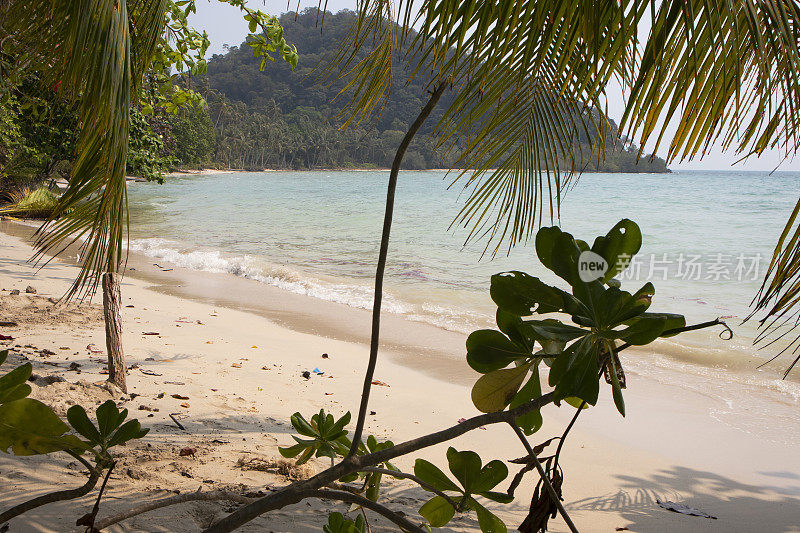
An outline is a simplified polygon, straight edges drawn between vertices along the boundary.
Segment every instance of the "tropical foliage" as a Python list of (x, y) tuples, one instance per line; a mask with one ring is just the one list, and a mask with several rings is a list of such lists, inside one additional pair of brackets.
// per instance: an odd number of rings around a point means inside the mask
[(48, 218), (56, 206), (58, 199), (57, 195), (45, 187), (34, 188), (23, 186), (6, 193), (6, 199), (9, 203), (0, 209), (0, 214), (23, 218)]
[[(66, 242), (82, 239), (82, 270), (70, 294), (95, 291), (102, 272), (116, 272), (123, 259), (123, 241), (126, 213), (125, 181), (131, 106), (139, 103), (145, 113), (157, 106), (172, 111), (199, 98), (179, 83), (188, 76), (201, 74), (205, 67), (204, 52), (208, 45), (207, 37), (186, 27), (186, 17), (195, 10), (194, 1), (134, 0), (119, 2), (106, 0), (60, 1), (41, 0), (32, 2), (5, 2), (0, 6), (3, 82), (0, 88), (5, 93), (13, 92), (20, 81), (35, 73), (44, 87), (56, 87), (67, 103), (73, 103), (80, 128), (76, 131), (75, 154), (69, 177), (69, 184), (47, 224), (39, 231), (37, 244), (41, 254), (56, 250)], [(290, 63), (297, 63), (297, 52), (284, 40), (282, 28), (275, 17), (247, 7), (243, 0), (220, 0), (242, 11), (254, 31), (266, 38), (258, 53), (263, 57), (274, 55)]]
[[(78, 498), (87, 494), (94, 488), (102, 473), (113, 468), (115, 460), (111, 449), (130, 441), (144, 437), (150, 430), (142, 428), (137, 419), (126, 420), (128, 413), (126, 409), (120, 411), (112, 399), (103, 403), (94, 411), (96, 422), (90, 419), (83, 407), (74, 405), (68, 409), (66, 423), (48, 406), (40, 401), (28, 397), (32, 391), (27, 382), (31, 375), (32, 363), (26, 363), (0, 375), (0, 452), (20, 456), (38, 455), (64, 452), (80, 462), (87, 470), (88, 480), (84, 486), (74, 491), (60, 491), (22, 503), (0, 513), (0, 524), (39, 506), (61, 500)], [(5, 350), (0, 353), (0, 367), (6, 360), (9, 352)], [(93, 464), (83, 457), (89, 454)], [(94, 521), (94, 513), (89, 520)]]
[[(296, 444), (279, 450), (286, 457), (296, 457), (299, 465), (315, 456), (332, 458), (332, 468), (316, 477), (324, 479), (335, 474), (341, 483), (367, 479), (348, 489), (377, 502), (381, 478), (367, 477), (381, 475), (411, 480), (434, 495), (417, 510), (431, 527), (444, 527), (459, 513), (474, 512), (483, 533), (507, 531), (506, 524), (485, 506), (485, 500), (506, 504), (514, 500), (514, 492), (526, 473), (539, 465), (541, 476), (531, 504), (531, 512), (520, 527), (520, 531), (546, 531), (549, 517), (556, 514), (565, 475), (558, 458), (566, 433), (559, 438), (549, 438), (533, 448), (525, 438), (542, 429), (541, 405), (564, 402), (578, 408), (575, 416), (588, 406), (597, 404), (601, 379), (609, 385), (619, 413), (626, 414), (622, 392), (627, 385), (620, 352), (633, 345), (642, 346), (699, 326), (687, 327), (683, 315), (649, 312), (655, 289), (650, 282), (633, 292), (624, 291), (615, 276), (625, 270), (641, 247), (642, 237), (638, 224), (624, 218), (605, 235), (594, 239), (591, 246), (556, 227), (541, 228), (536, 234), (536, 253), (542, 264), (568, 285), (567, 291), (522, 272), (505, 272), (492, 276), (490, 294), (497, 307), (497, 330), (477, 330), (466, 341), (468, 364), (481, 375), (472, 388), (472, 404), (486, 414), (460, 423), (466, 432), (487, 423), (504, 422), (513, 426), (529, 455), (508, 463), (524, 465), (504, 491), (496, 488), (509, 477), (509, 465), (497, 459), (484, 464), (478, 453), (448, 448), (446, 458), (453, 479), (431, 462), (417, 458), (412, 474), (403, 472), (385, 461), (455, 437), (458, 426), (398, 445), (368, 437), (366, 447), (360, 445), (349, 464), (352, 442), (348, 437), (349, 412), (338, 419), (322, 410), (309, 421), (298, 412), (291, 417), (292, 425), (301, 436), (293, 436)], [(329, 516), (329, 528), (346, 523), (347, 518), (335, 512)], [(543, 452), (553, 441), (560, 441), (556, 453), (545, 456)], [(541, 380), (540, 370), (549, 366), (546, 383)], [(386, 468), (377, 469), (370, 467), (380, 460)], [(721, 324), (715, 320), (698, 327)], [(586, 270), (590, 262), (596, 267)]]

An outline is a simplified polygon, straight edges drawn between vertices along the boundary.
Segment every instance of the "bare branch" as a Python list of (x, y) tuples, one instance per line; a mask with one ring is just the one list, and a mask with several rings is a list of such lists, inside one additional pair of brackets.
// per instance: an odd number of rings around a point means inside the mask
[(229, 533), (260, 515), (301, 501), (303, 492), (312, 489), (318, 489), (348, 474), (359, 471), (366, 467), (373, 466), (455, 438), (483, 426), (499, 423), (508, 423), (514, 421), (517, 417), (542, 407), (553, 402), (553, 393), (549, 392), (516, 408), (505, 411), (500, 411), (476, 416), (443, 430), (410, 440), (386, 449), (361, 456), (350, 457), (328, 469), (307, 480), (295, 483), (278, 492), (263, 497), (237, 510), (206, 529), (204, 533)]
[(386, 507), (362, 496), (348, 492), (327, 490), (309, 490), (303, 495), (303, 499), (311, 497), (330, 500), (335, 500), (359, 505), (377, 513), (399, 526), (402, 530), (417, 533), (426, 533), (423, 529)]
[(58, 491), (42, 495), (19, 504), (11, 508), (0, 514), (0, 525), (24, 513), (41, 506), (59, 501), (70, 500), (84, 496), (94, 489), (101, 473), (100, 469), (91, 469), (89, 478), (83, 486), (73, 489)]
[(212, 501), (225, 500), (243, 504), (251, 503), (255, 500), (235, 493), (219, 490), (213, 491), (187, 493), (168, 497), (157, 500), (133, 507), (125, 511), (99, 520), (95, 524), (95, 528), (101, 530), (125, 520), (150, 511), (182, 503), (194, 501)]
[(547, 489), (551, 499), (559, 510), (559, 512), (572, 533), (579, 533), (576, 527), (572, 521), (562, 503), (560, 498), (551, 483), (545, 471), (537, 457), (535, 452), (525, 436), (515, 422), (509, 422), (509, 424), (520, 440), (526, 449), (532, 462), (535, 466), (543, 483)]
[(383, 282), (393, 215), (395, 192), (399, 170), (406, 151), (411, 141), (435, 107), (448, 84), (440, 81), (432, 93), (430, 98), (404, 136), (397, 150), (392, 166), (388, 185), (384, 221), (375, 280), (374, 301), (372, 315), (372, 325), (369, 362), (365, 374), (361, 400), (357, 421), (348, 458), (355, 456), (361, 443), (361, 439), (365, 422), (371, 388), (378, 355), (380, 326), (380, 318), (383, 290)]

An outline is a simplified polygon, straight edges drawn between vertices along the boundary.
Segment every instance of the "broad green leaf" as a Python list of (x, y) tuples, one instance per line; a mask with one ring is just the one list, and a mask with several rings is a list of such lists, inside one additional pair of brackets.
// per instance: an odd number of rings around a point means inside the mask
[(434, 527), (442, 527), (449, 523), (455, 514), (455, 510), (449, 502), (440, 496), (435, 496), (421, 507), (418, 512)]
[(111, 447), (126, 443), (130, 440), (144, 437), (149, 431), (149, 429), (142, 429), (139, 420), (133, 419), (125, 423), (116, 431), (108, 442), (107, 447)]
[(308, 446), (302, 443), (299, 443), (292, 446), (286, 447), (278, 447), (278, 450), (281, 455), (286, 458), (293, 458), (295, 457), (308, 447)]
[(119, 411), (114, 401), (110, 400), (107, 400), (96, 409), (96, 416), (100, 433), (104, 440), (109, 438), (112, 433), (121, 423), (127, 414), (127, 410)]
[(667, 322), (666, 318), (655, 316), (641, 316), (628, 327), (620, 331), (613, 331), (614, 336), (632, 345), (646, 345), (651, 343), (663, 333)]
[(0, 391), (0, 404), (2, 404), (25, 398), (31, 393), (32, 388), (26, 383)]
[(291, 416), (290, 420), (294, 428), (301, 434), (306, 436), (313, 437), (317, 435), (317, 432), (302, 415), (301, 413), (297, 412)]
[(414, 474), (423, 481), (439, 491), (460, 491), (460, 488), (448, 478), (449, 477), (437, 467), (431, 463), (423, 459), (416, 459), (414, 467)]
[(373, 473), (368, 476), (367, 489), (364, 495), (369, 499), (373, 501), (377, 501), (379, 494), (382, 475), (381, 473)]
[(37, 400), (26, 398), (0, 405), (0, 451), (8, 453), (9, 448), (14, 455), (21, 456), (43, 454), (70, 449), (86, 449), (86, 445), (73, 435), (67, 435), (69, 428), (48, 406)]
[(471, 487), (473, 492), (478, 493), (489, 491), (505, 479), (508, 475), (508, 468), (502, 461), (494, 460), (486, 464), (479, 472), (477, 482)]
[(555, 400), (560, 400), (572, 396), (577, 397), (592, 405), (596, 404), (599, 392), (598, 366), (596, 348), (591, 335), (575, 342), (570, 348), (574, 348), (555, 358), (551, 372), (551, 379), (554, 374), (560, 376), (556, 384), (551, 380), (551, 386), (555, 386), (554, 395)]
[[(523, 386), (510, 403), (509, 408), (513, 409), (542, 395), (538, 366), (534, 366), (531, 372), (531, 376), (527, 383)], [(526, 435), (530, 435), (537, 431), (542, 425), (543, 421), (541, 413), (539, 408), (516, 418), (516, 423), (523, 431)]]
[(565, 343), (588, 334), (588, 330), (565, 324), (555, 319), (547, 319), (545, 320), (533, 320), (525, 321), (526, 324), (531, 326), (536, 333), (545, 339), (557, 341)]
[(499, 308), (509, 313), (521, 316), (528, 316), (534, 313), (542, 314), (563, 311), (565, 304), (564, 292), (554, 287), (549, 286), (538, 279), (522, 272), (512, 271), (493, 275), (491, 279), (490, 295)]
[(568, 397), (563, 399), (564, 402), (573, 407), (577, 409), (580, 408), (584, 409), (588, 409), (589, 407), (588, 403), (585, 403), (581, 398), (575, 397)]
[(642, 242), (641, 230), (636, 223), (628, 219), (623, 219), (612, 228), (605, 237), (596, 237), (591, 250), (605, 259), (608, 265), (608, 270), (601, 280), (604, 284), (625, 269), (634, 255), (640, 250)]
[(9, 351), (7, 350), (3, 350), (1, 351), (0, 352), (0, 365), (1, 365), (6, 361)]
[(480, 528), (483, 533), (507, 533), (507, 529), (504, 522), (475, 500), (470, 497), (469, 506), (477, 513)]
[(578, 261), (581, 251), (572, 235), (563, 231), (557, 226), (541, 228), (537, 233), (535, 241), (536, 252), (543, 265), (574, 287), (580, 281), (578, 277)]
[(503, 492), (487, 491), (475, 493), (493, 501), (506, 504), (512, 502), (515, 498), (507, 493)]
[(26, 363), (1, 376), (0, 377), (0, 396), (5, 392), (17, 387), (22, 384), (25, 384), (27, 380), (31, 375), (32, 367), (31, 363)]
[(610, 373), (612, 382), (612, 394), (615, 405), (622, 416), (625, 417), (625, 406), (620, 383), (617, 374), (613, 357), (609, 364), (611, 365), (611, 369)]
[(102, 442), (102, 438), (99, 432), (95, 426), (90, 420), (86, 412), (82, 406), (78, 405), (74, 405), (67, 410), (67, 419), (74, 430), (85, 438), (94, 445), (100, 445)]
[[(664, 329), (664, 332), (685, 327), (686, 325), (686, 320), (683, 315), (668, 313), (655, 313), (647, 312), (640, 315), (637, 319), (658, 318), (662, 318), (666, 321)], [(670, 337), (679, 334), (679, 332), (663, 335), (662, 333), (661, 337)], [(628, 323), (633, 324), (633, 320)]]
[[(31, 393), (31, 388), (27, 383), (28, 378), (30, 377), (32, 369), (31, 363), (25, 363), (0, 377), (0, 404), (6, 403), (27, 397)], [(6, 349), (4, 352), (0, 352), (0, 359), (5, 360), (8, 352)]]
[(521, 386), (532, 363), (527, 363), (520, 366), (507, 369), (495, 370), (480, 377), (473, 386), (471, 394), (472, 401), (476, 408), (483, 412), (488, 413), (503, 410), (512, 400)]
[(459, 451), (452, 447), (448, 447), (447, 456), (450, 471), (461, 484), (465, 493), (467, 494), (471, 493), (474, 486), (477, 482), (480, 474), (482, 463), (480, 456), (473, 451)]
[(517, 359), (523, 358), (532, 355), (527, 350), (513, 342), (500, 332), (493, 330), (477, 330), (469, 335), (466, 342), (468, 364), (476, 371), (484, 374), (507, 366)]

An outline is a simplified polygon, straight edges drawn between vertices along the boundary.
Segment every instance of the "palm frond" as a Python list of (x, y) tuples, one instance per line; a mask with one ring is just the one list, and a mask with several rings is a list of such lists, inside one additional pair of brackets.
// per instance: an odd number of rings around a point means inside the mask
[[(641, 146), (651, 141), (655, 150), (664, 142), (668, 142), (668, 160), (687, 160), (705, 155), (713, 144), (744, 155), (759, 154), (770, 148), (782, 151), (787, 155), (798, 152), (800, 130), (800, 4), (795, 0), (670, 0), (661, 3), (654, 17), (650, 36), (644, 49), (640, 68), (633, 84), (623, 120), (631, 135), (637, 134)], [(665, 138), (672, 125), (677, 125), (677, 131), (670, 140)]]
[(94, 293), (102, 272), (116, 272), (124, 259), (123, 235), (127, 222), (127, 201), (125, 185), (125, 171), (131, 96), (138, 88), (164, 24), (165, 0), (46, 0), (14, 1), (6, 4), (2, 32), (12, 40), (14, 53), (31, 58), (29, 67), (41, 72), (43, 77), (70, 97), (78, 99), (81, 125), (77, 145), (77, 156), (72, 169), (68, 186), (50, 218), (36, 233), (37, 259), (41, 260), (71, 243), (80, 242), (81, 270), (68, 295)]
[[(392, 64), (398, 61), (430, 83), (446, 80), (452, 84), (453, 98), (436, 125), (439, 146), (456, 154), (457, 166), (476, 170), (459, 172), (457, 178), (471, 194), (456, 223), (470, 225), (469, 239), (484, 235), (496, 253), (504, 241), (513, 246), (533, 233), (547, 203), (550, 217), (557, 216), (560, 194), (573, 178), (573, 164), (589, 154), (575, 154), (575, 140), (593, 136), (598, 145), (590, 148), (589, 152), (602, 155), (608, 124), (604, 116), (589, 111), (604, 108), (604, 87), (614, 75), (630, 80), (636, 54), (630, 42), (643, 12), (613, 1), (570, 0), (566, 2), (517, 2), (433, 0), (414, 1), (360, 0), (351, 34), (327, 66), (328, 73), (339, 67), (352, 97), (350, 112), (367, 116), (390, 91)], [(365, 59), (355, 64), (354, 59), (361, 47), (368, 47)]]

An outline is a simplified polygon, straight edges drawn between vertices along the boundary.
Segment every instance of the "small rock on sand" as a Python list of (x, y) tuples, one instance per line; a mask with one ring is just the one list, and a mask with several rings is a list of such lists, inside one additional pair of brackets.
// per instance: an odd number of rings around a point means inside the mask
[(26, 287), (25, 292), (29, 294), (37, 294), (37, 290), (33, 287), (29, 285), (29, 286)]
[(10, 291), (10, 295), (15, 296), (20, 294), (20, 290), (18, 289), (14, 289)]

